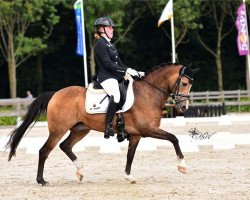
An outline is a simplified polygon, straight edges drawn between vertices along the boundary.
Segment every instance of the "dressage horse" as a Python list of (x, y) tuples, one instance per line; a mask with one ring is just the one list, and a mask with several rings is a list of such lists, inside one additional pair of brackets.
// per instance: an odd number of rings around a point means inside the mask
[[(193, 76), (199, 69), (193, 69), (189, 66), (187, 67), (177, 64), (162, 64), (147, 73), (145, 77), (139, 80), (135, 81), (133, 87), (135, 98), (132, 108), (124, 113), (125, 125), (125, 130), (129, 137), (129, 143), (127, 155), (127, 160), (124, 178), (132, 182), (136, 180), (131, 174), (131, 167), (137, 146), (142, 137), (149, 137), (167, 140), (171, 142), (174, 146), (179, 163), (178, 168), (181, 173), (186, 173), (186, 168), (184, 158), (179, 145), (178, 139), (174, 135), (159, 128), (163, 109), (168, 98), (171, 97), (174, 99), (176, 108), (179, 112), (185, 111), (188, 107), (190, 87), (192, 86)], [(85, 110), (85, 106), (86, 88), (78, 86), (70, 86), (55, 92), (47, 92), (42, 94), (29, 105), (28, 110), (21, 125), (11, 132), (9, 141), (6, 145), (6, 149), (10, 147), (9, 158), (9, 162), (16, 151), (17, 147), (25, 133), (32, 123), (34, 124), (41, 115), (47, 114), (49, 137), (45, 143), (39, 151), (39, 157), (37, 177), (37, 182), (45, 186), (48, 182), (44, 180), (43, 176), (45, 161), (50, 153), (66, 133), (70, 129), (70, 134), (60, 145), (61, 150), (70, 158), (77, 168), (77, 176), (81, 181), (83, 177), (81, 170), (82, 166), (79, 163), (76, 156), (72, 151), (72, 147), (83, 138), (92, 130), (103, 132), (105, 127), (105, 114), (88, 114)], [(117, 128), (114, 122), (114, 128)]]

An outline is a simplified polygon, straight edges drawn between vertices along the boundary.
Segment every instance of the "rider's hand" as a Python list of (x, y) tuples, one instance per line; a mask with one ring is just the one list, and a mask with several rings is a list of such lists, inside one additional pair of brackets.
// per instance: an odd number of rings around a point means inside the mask
[(137, 71), (133, 69), (129, 68), (128, 68), (126, 72), (127, 73), (131, 75), (132, 76), (138, 76), (139, 75)]

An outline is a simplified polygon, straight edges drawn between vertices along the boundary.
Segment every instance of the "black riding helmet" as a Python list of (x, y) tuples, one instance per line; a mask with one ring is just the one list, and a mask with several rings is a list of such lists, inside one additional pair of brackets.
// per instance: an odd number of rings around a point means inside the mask
[[(101, 33), (103, 32), (99, 32), (99, 28), (101, 27), (110, 26), (115, 27), (115, 25), (113, 21), (108, 17), (101, 17), (97, 19), (96, 20), (94, 24), (95, 28), (95, 32), (100, 34)], [(104, 32), (107, 36), (105, 29), (104, 28)]]
[(100, 28), (98, 27), (106, 26), (110, 26), (115, 27), (115, 25), (113, 21), (108, 17), (101, 17), (97, 19), (96, 20), (94, 26)]

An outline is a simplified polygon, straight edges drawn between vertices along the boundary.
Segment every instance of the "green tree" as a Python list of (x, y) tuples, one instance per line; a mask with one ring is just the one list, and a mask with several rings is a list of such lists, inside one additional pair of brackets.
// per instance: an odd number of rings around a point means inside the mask
[[(221, 91), (223, 90), (223, 80), (222, 65), (223, 67), (222, 60), (222, 41), (232, 32), (235, 27), (235, 17), (236, 3), (229, 0), (224, 1), (220, 2), (211, 1), (213, 2), (205, 2), (201, 3), (201, 10), (204, 14), (205, 18), (204, 23), (204, 30), (200, 30), (203, 32), (203, 36), (206, 35), (206, 38), (202, 38), (198, 31), (197, 33), (197, 38), (200, 43), (215, 59), (217, 69), (218, 83), (218, 90)], [(215, 38), (215, 44), (211, 44), (211, 37)], [(204, 32), (210, 33), (210, 35), (204, 34)], [(229, 23), (229, 19), (231, 19)]]
[[(53, 25), (59, 21), (59, 18), (56, 14), (55, 4), (56, 6), (59, 1), (41, 0), (24, 0), (26, 1), (18, 0), (12, 0), (8, 1), (0, 0), (0, 48), (4, 58), (8, 62), (9, 82), (11, 99), (16, 97), (16, 68), (31, 56), (40, 51), (46, 48), (44, 41), (50, 35)], [(33, 34), (27, 35), (29, 29), (38, 25), (41, 31), (36, 38)], [(41, 24), (39, 24), (42, 19), (46, 21)], [(46, 18), (41, 18), (45, 15), (46, 13)]]

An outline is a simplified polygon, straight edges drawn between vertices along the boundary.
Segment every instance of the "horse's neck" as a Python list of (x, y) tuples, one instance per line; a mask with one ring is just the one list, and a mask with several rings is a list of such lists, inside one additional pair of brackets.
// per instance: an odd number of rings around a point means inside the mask
[[(141, 98), (146, 100), (150, 99), (147, 104), (151, 104), (153, 108), (158, 107), (159, 109), (163, 109), (170, 93), (171, 93), (171, 88), (173, 87), (173, 83), (175, 78), (175, 74), (179, 71), (177, 67), (173, 66), (174, 67), (168, 66), (170, 67), (165, 67), (159, 68), (156, 70), (152, 72), (145, 77), (145, 81), (150, 82), (148, 83), (144, 82), (143, 80), (138, 82), (138, 89), (137, 94), (138, 92), (138, 98)], [(159, 89), (155, 88), (158, 87)]]
[[(157, 109), (162, 110), (168, 98), (168, 95), (163, 93), (163, 92), (154, 87), (155, 86), (163, 90), (166, 90), (166, 92), (168, 92), (164, 86), (163, 88), (162, 86), (164, 85), (159, 83), (161, 82), (150, 78), (145, 77), (146, 82), (142, 80), (135, 83), (135, 94), (136, 100), (138, 99), (142, 100), (147, 107), (151, 107), (153, 109)], [(152, 85), (148, 84), (151, 83)]]

